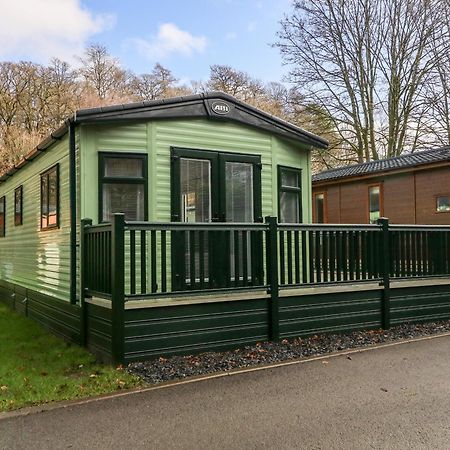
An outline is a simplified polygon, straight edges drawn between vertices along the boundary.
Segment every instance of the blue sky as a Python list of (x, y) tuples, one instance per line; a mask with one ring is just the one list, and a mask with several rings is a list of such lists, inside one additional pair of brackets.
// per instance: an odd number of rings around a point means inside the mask
[(112, 54), (121, 60), (124, 67), (139, 73), (149, 71), (157, 61), (172, 70), (175, 76), (182, 80), (202, 80), (208, 77), (210, 64), (227, 64), (264, 81), (279, 81), (288, 70), (283, 66), (278, 50), (269, 46), (275, 41), (280, 19), (290, 10), (290, 0), (147, 0), (17, 0), (7, 4), (0, 19), (0, 60), (15, 60), (24, 59), (45, 63), (53, 56), (75, 63), (74, 55), (79, 53), (86, 44), (94, 42), (106, 45)]

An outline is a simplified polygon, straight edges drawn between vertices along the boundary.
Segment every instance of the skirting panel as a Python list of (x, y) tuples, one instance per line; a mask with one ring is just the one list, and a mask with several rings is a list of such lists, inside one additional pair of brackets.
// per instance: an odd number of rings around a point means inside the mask
[(0, 280), (0, 301), (6, 304), (19, 313), (31, 318), (42, 325), (54, 334), (74, 343), (81, 344), (81, 310), (77, 305), (73, 305), (68, 302), (48, 296), (44, 294), (9, 283)]

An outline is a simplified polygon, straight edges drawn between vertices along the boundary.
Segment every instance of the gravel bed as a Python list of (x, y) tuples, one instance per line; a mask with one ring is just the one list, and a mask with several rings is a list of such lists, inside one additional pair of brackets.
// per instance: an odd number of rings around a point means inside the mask
[(131, 363), (127, 368), (129, 372), (138, 376), (152, 384), (218, 372), (229, 371), (233, 369), (258, 366), (305, 357), (315, 356), (342, 350), (364, 347), (381, 343), (390, 342), (417, 337), (438, 334), (450, 331), (450, 320), (419, 324), (405, 324), (393, 327), (388, 330), (379, 330), (359, 331), (342, 334), (330, 334), (316, 335), (304, 338), (286, 339), (278, 343), (268, 342), (263, 342), (233, 350), (221, 352), (207, 352), (199, 354), (156, 359), (151, 361)]

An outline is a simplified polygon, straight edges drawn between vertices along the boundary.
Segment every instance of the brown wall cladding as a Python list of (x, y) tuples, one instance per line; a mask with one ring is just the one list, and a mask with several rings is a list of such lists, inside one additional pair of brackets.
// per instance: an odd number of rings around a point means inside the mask
[(51, 297), (4, 281), (0, 281), (0, 301), (8, 305), (17, 312), (26, 316), (41, 324), (51, 332), (69, 341), (79, 344), (81, 344), (81, 311), (79, 307), (68, 302)]
[(446, 224), (450, 224), (450, 212), (443, 212), (439, 213), (435, 211), (436, 203), (436, 196), (441, 195), (450, 195), (450, 167), (437, 169), (416, 173), (416, 215), (418, 224), (435, 224), (439, 225)]
[(385, 177), (383, 181), (383, 189), (384, 193), (383, 197), (384, 205), (384, 216), (389, 218), (391, 223), (402, 224), (415, 224), (415, 207), (414, 202), (415, 188), (414, 175), (410, 173), (408, 174), (400, 174), (396, 176), (389, 177)]
[(393, 174), (377, 174), (373, 177), (353, 181), (349, 180), (344, 180), (326, 185), (313, 185), (313, 193), (320, 192), (326, 192), (327, 198), (327, 223), (345, 223), (352, 224), (368, 222), (368, 187), (374, 184), (381, 183), (383, 192), (383, 215), (388, 218), (392, 224), (422, 224), (441, 225), (450, 224), (450, 212), (436, 212), (436, 197), (440, 195), (450, 195), (450, 167), (444, 167)]

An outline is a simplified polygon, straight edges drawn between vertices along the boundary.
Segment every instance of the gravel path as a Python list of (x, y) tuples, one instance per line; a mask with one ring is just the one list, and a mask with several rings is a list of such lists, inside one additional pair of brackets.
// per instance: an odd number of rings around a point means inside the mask
[(405, 324), (393, 327), (388, 330), (378, 330), (360, 331), (341, 334), (330, 334), (316, 335), (305, 338), (286, 339), (278, 343), (264, 342), (234, 350), (219, 352), (206, 352), (201, 354), (184, 356), (176, 356), (149, 361), (132, 363), (128, 366), (127, 370), (152, 384), (162, 382), (235, 369), (275, 363), (304, 357), (308, 357), (348, 349), (365, 347), (372, 345), (423, 336), (438, 334), (450, 331), (450, 320), (445, 321), (433, 322), (421, 324)]

